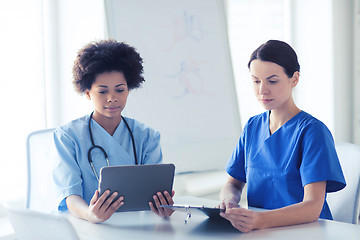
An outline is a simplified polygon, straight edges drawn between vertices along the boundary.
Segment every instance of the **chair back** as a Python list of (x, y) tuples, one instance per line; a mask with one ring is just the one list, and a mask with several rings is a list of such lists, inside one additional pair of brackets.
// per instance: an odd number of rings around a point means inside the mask
[(337, 152), (344, 175), (347, 184), (345, 188), (337, 192), (331, 193), (328, 194), (327, 199), (334, 220), (344, 222), (356, 224), (360, 223), (359, 222), (360, 208), (360, 146), (349, 143), (341, 142), (336, 144), (336, 148)]
[(73, 226), (67, 218), (58, 214), (54, 214), (46, 213), (35, 211), (21, 207), (16, 207), (10, 204), (6, 204), (4, 207), (15, 233), (16, 239), (25, 240), (43, 239), (60, 240), (66, 239), (67, 240), (78, 240), (79, 238)]
[(44, 212), (51, 212), (56, 211), (56, 200), (55, 202), (56, 195), (52, 177), (53, 161), (52, 154), (55, 148), (53, 137), (53, 131), (56, 129), (46, 129), (29, 133), (27, 140), (27, 187), (26, 208), (33, 210)]

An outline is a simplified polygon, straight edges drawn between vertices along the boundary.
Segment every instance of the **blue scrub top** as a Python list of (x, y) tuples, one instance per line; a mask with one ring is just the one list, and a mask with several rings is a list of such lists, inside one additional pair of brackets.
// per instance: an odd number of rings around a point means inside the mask
[[(98, 189), (98, 181), (88, 161), (88, 151), (92, 145), (88, 129), (89, 115), (87, 115), (62, 126), (56, 129), (54, 133), (54, 139), (57, 152), (53, 174), (56, 189), (58, 193), (58, 210), (63, 211), (67, 210), (65, 198), (71, 195), (79, 195), (89, 204), (92, 197), (96, 189)], [(91, 121), (91, 127), (95, 145), (100, 145), (107, 153), (109, 160), (110, 166), (123, 165), (135, 165), (135, 160), (130, 132), (122, 120), (112, 136), (105, 131), (93, 118)], [(162, 153), (160, 145), (160, 133), (133, 119), (125, 118), (133, 134), (135, 142), (137, 158), (140, 164), (158, 164), (162, 162)], [(95, 170), (98, 176), (102, 167), (107, 165), (104, 155), (100, 150), (94, 149), (92, 152), (92, 158)]]
[[(227, 165), (226, 169), (229, 175), (238, 180), (247, 184), (247, 194), (249, 206), (270, 209), (275, 209), (302, 202), (304, 193), (304, 186), (310, 183), (321, 181), (327, 181), (326, 192), (333, 192), (343, 189), (346, 184), (335, 148), (334, 141), (330, 132), (326, 126), (320, 121), (303, 111), (299, 113), (287, 122), (273, 134), (270, 134), (269, 123), (270, 110), (249, 119), (234, 151)], [(323, 210), (319, 218), (332, 219), (332, 215), (325, 199)]]

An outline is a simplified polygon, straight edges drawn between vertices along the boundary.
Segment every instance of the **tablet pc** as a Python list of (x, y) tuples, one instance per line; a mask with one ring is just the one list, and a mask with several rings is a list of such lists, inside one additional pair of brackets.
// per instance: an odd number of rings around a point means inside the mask
[(175, 168), (174, 164), (155, 164), (153, 165), (143, 165), (121, 166), (116, 166), (104, 167), (100, 170), (99, 191), (102, 195), (107, 189), (112, 193), (116, 191), (119, 195), (116, 199), (121, 196), (124, 196), (124, 204), (117, 210), (118, 212), (150, 210), (149, 203), (150, 201), (154, 203), (152, 196), (158, 192), (168, 191), (171, 195), (172, 191)]
[(175, 205), (161, 205), (161, 207), (170, 208), (170, 209), (182, 211), (188, 213), (201, 213), (206, 215), (211, 218), (215, 218), (220, 217), (221, 219), (220, 212), (224, 212), (224, 209), (207, 207), (203, 206), (197, 206), (181, 205), (177, 205), (173, 204)]

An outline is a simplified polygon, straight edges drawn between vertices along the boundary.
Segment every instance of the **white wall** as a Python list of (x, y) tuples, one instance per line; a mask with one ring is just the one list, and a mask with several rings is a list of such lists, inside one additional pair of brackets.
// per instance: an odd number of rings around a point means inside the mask
[(335, 125), (335, 137), (337, 141), (345, 141), (352, 142), (354, 139), (353, 133), (354, 109), (354, 102), (353, 87), (354, 79), (353, 62), (354, 58), (353, 43), (353, 25), (354, 27), (353, 20), (353, 0), (333, 0), (332, 22), (333, 26), (333, 35), (332, 33), (333, 44), (332, 48), (333, 54), (332, 71), (334, 87), (334, 104), (333, 106), (334, 110), (333, 114)]
[(354, 31), (353, 52), (354, 60), (353, 64), (354, 82), (353, 88), (354, 102), (353, 110), (354, 118), (353, 124), (354, 128), (353, 135), (354, 143), (360, 145), (360, 96), (359, 92), (360, 88), (360, 0), (356, 0), (353, 5), (354, 21)]

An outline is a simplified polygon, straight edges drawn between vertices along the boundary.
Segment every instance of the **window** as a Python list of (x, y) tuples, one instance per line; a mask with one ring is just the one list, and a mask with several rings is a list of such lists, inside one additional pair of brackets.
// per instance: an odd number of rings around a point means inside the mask
[(1, 106), (0, 143), (1, 149), (0, 172), (0, 183), (1, 195), (0, 200), (7, 200), (15, 198), (24, 198), (26, 190), (26, 150), (25, 145), (27, 135), (32, 131), (39, 129), (45, 128), (45, 94), (43, 61), (42, 6), (42, 0), (21, 0), (17, 1), (0, 1), (0, 29), (1, 33), (0, 48), (1, 55), (0, 62), (1, 69), (0, 74), (0, 98)]
[(0, 186), (1, 192), (0, 201), (24, 199), (26, 195), (26, 139), (29, 133), (41, 129), (59, 126), (88, 111), (89, 101), (75, 92), (71, 83), (72, 79), (72, 65), (75, 59), (77, 50), (88, 42), (104, 38), (105, 32), (105, 21), (103, 5), (103, 1), (93, 0), (79, 0), (75, 1), (69, 0), (56, 1), (40, 0), (19, 0), (17, 1), (0, 1), (0, 29), (1, 33), (0, 48), (1, 55), (0, 62), (0, 97), (2, 114), (0, 129), (0, 144), (1, 148), (0, 171)]
[(237, 85), (237, 89), (241, 122), (243, 126), (251, 116), (265, 111), (257, 101), (253, 93), (249, 71), (247, 67), (248, 61), (253, 50), (254, 50), (263, 43), (270, 39), (277, 39), (287, 41), (287, 25), (285, 17), (284, 0), (228, 0), (228, 23), (229, 39), (231, 50), (235, 80)]

